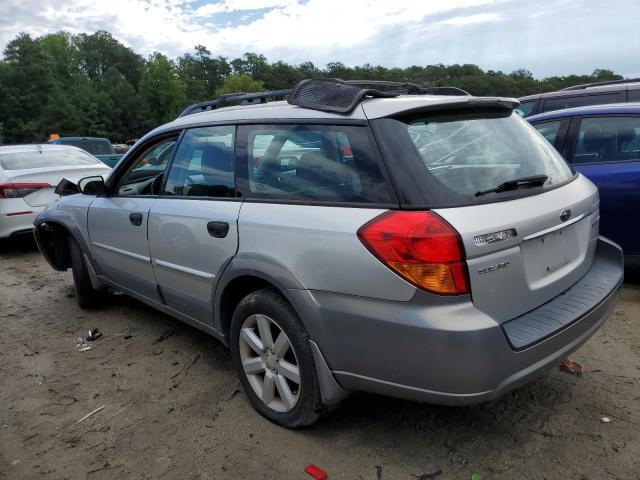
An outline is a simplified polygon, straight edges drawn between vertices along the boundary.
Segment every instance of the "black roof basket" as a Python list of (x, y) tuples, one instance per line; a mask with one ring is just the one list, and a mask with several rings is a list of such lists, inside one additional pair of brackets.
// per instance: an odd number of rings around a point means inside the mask
[(344, 82), (346, 83), (354, 85), (363, 85), (395, 87), (395, 90), (389, 90), (392, 92), (399, 94), (424, 94), (441, 95), (464, 96), (469, 96), (470, 94), (464, 90), (457, 87), (445, 86), (424, 87), (414, 83), (389, 81), (367, 80), (348, 80)]
[[(299, 81), (294, 87), (287, 99), (288, 103), (312, 109), (342, 113), (350, 112), (360, 103), (365, 96), (372, 97), (394, 97), (402, 94), (417, 95), (431, 94), (438, 95), (470, 95), (463, 90), (453, 87), (422, 87), (416, 84), (409, 83), (368, 80), (355, 80), (345, 81), (338, 79), (309, 79)], [(393, 90), (383, 91), (378, 89), (362, 88), (362, 86), (393, 87)]]
[(592, 87), (614, 85), (630, 83), (636, 83), (640, 82), (640, 78), (633, 78), (631, 79), (626, 79), (606, 81), (590, 83), (577, 85), (564, 88), (559, 90), (560, 91), (580, 90)]
[[(291, 104), (319, 110), (345, 113), (353, 110), (365, 96), (376, 97), (392, 97), (403, 94), (416, 95), (447, 95), (466, 96), (470, 94), (456, 87), (424, 87), (414, 83), (373, 80), (351, 80), (345, 81), (338, 79), (313, 79), (300, 81), (291, 89), (274, 90), (256, 93), (233, 93), (224, 95), (212, 100), (188, 106), (178, 117), (234, 105), (245, 105), (265, 103), (272, 101), (286, 99)], [(385, 90), (362, 88), (368, 86), (390, 88)]]
[(192, 105), (186, 108), (179, 116), (180, 117), (201, 112), (234, 105), (242, 105), (266, 103), (269, 101), (274, 101), (279, 99), (283, 99), (290, 94), (291, 89), (283, 89), (254, 93), (233, 93), (223, 95), (213, 100), (208, 101)]

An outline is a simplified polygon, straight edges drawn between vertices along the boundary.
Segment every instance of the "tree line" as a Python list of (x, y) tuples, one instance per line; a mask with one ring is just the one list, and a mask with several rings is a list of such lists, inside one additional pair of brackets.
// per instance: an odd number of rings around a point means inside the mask
[(233, 59), (213, 53), (201, 44), (174, 60), (158, 52), (146, 58), (121, 43), (105, 30), (92, 34), (59, 32), (34, 38), (22, 32), (7, 44), (0, 60), (0, 144), (43, 142), (51, 132), (66, 136), (103, 136), (119, 142), (138, 137), (157, 126), (171, 120), (188, 105), (211, 99), (223, 93), (291, 88), (299, 79), (326, 77), (351, 79), (406, 81), (428, 86), (456, 86), (476, 95), (520, 96), (556, 90), (570, 85), (623, 78), (609, 70), (597, 69), (590, 75), (559, 76), (537, 79), (527, 70), (519, 69), (509, 73), (483, 69), (471, 64), (412, 66), (405, 68), (390, 68), (368, 64), (352, 67), (336, 61), (320, 67), (308, 62), (294, 65), (281, 61), (269, 62), (265, 56), (246, 52), (242, 57)]

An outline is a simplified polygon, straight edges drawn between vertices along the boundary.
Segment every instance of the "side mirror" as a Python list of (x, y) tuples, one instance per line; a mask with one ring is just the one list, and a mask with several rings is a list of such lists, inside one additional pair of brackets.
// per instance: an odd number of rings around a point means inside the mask
[(63, 178), (59, 183), (55, 189), (55, 193), (61, 196), (73, 195), (79, 193), (77, 184)]
[(105, 183), (102, 176), (91, 176), (83, 178), (78, 181), (78, 189), (81, 193), (89, 195), (98, 195), (104, 192)]

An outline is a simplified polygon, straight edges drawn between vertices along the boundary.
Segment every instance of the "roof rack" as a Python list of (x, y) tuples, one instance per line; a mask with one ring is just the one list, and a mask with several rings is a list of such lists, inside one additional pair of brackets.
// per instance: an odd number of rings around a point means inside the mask
[(290, 94), (291, 89), (276, 90), (254, 93), (232, 93), (223, 95), (213, 100), (203, 102), (189, 106), (184, 111), (180, 113), (179, 117), (201, 112), (234, 105), (244, 105), (266, 103), (270, 100), (274, 101), (278, 99), (283, 99)]
[[(311, 80), (302, 80), (295, 85), (293, 89), (284, 89), (253, 93), (237, 93), (225, 94), (215, 99), (188, 106), (177, 118), (193, 114), (233, 105), (246, 105), (266, 103), (270, 101), (282, 100), (289, 97), (289, 103), (316, 109), (343, 112), (351, 111), (364, 96), (391, 97), (403, 94), (416, 95), (445, 95), (470, 96), (468, 92), (456, 87), (437, 86), (433, 87), (424, 87), (414, 83), (376, 80), (349, 80), (345, 81), (338, 79), (315, 79)], [(299, 93), (301, 85), (314, 86), (323, 85), (324, 91), (328, 88), (341, 89), (339, 94), (343, 96), (341, 106), (334, 105), (332, 106), (315, 98), (311, 102), (308, 97), (303, 104), (291, 97)], [(392, 90), (381, 91), (376, 89), (358, 88), (362, 86), (391, 87)], [(318, 90), (306, 93), (316, 96), (321, 92)], [(349, 90), (348, 94), (345, 89)]]
[(445, 86), (424, 87), (418, 84), (407, 82), (386, 81), (372, 80), (346, 80), (345, 83), (355, 85), (385, 86), (394, 87), (397, 89), (390, 92), (401, 94), (421, 94), (444, 95), (459, 95), (470, 96), (470, 94), (464, 90), (457, 87)]
[(592, 87), (612, 85), (622, 84), (629, 83), (636, 83), (640, 82), (640, 78), (633, 78), (631, 79), (626, 79), (606, 81), (583, 84), (568, 87), (558, 90), (561, 91), (579, 90)]

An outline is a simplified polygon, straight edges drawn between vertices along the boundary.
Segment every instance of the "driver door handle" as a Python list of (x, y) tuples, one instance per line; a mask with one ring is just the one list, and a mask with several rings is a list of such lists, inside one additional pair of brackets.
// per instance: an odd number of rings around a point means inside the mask
[(220, 238), (225, 238), (228, 233), (229, 229), (229, 223), (221, 221), (211, 221), (207, 223), (207, 230), (209, 234), (213, 237)]
[(129, 217), (130, 223), (134, 226), (139, 226), (142, 224), (143, 218), (143, 214), (138, 212), (132, 212), (134, 213), (130, 213)]

